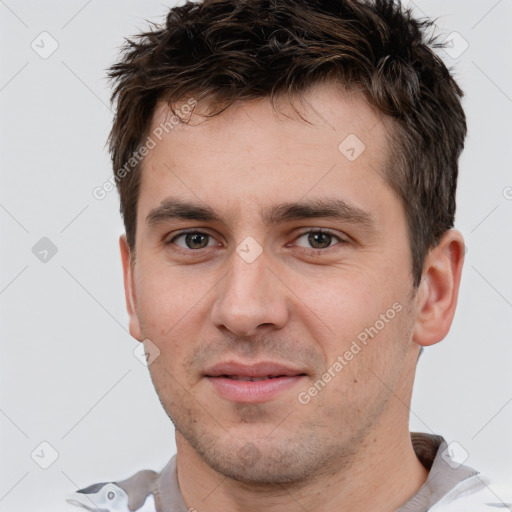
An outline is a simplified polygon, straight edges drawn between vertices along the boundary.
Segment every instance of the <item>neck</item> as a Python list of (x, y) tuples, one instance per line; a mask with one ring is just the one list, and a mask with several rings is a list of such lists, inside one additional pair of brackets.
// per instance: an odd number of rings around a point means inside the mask
[(262, 510), (269, 512), (301, 512), (308, 510), (364, 512), (372, 510), (391, 512), (397, 509), (415, 494), (427, 479), (428, 472), (415, 456), (408, 429), (396, 429), (385, 432), (380, 429), (373, 430), (371, 437), (365, 439), (358, 448), (356, 457), (348, 465), (344, 463), (342, 467), (323, 468), (322, 475), (313, 475), (305, 482), (271, 486), (245, 483), (233, 480), (216, 472), (201, 459), (180, 433), (176, 432), (178, 481), (185, 502), (191, 511), (195, 509), (201, 512), (214, 512), (220, 510), (228, 512), (254, 512)]

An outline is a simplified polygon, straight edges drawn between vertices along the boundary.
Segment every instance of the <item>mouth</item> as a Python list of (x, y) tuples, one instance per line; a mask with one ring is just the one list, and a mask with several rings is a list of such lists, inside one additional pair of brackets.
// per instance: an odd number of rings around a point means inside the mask
[(222, 375), (218, 377), (234, 380), (256, 382), (265, 380), (282, 378), (287, 376), (283, 375), (272, 376), (258, 377), (244, 376), (234, 375)]
[(217, 364), (206, 370), (204, 376), (212, 385), (215, 391), (223, 398), (232, 402), (260, 403), (272, 400), (293, 387), (305, 378), (307, 374), (303, 369), (273, 362), (261, 362), (253, 364), (242, 364), (231, 361)]

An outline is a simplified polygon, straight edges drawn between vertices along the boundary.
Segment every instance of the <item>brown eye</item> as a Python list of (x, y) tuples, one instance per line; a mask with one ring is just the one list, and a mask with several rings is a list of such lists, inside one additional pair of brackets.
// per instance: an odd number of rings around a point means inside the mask
[(332, 241), (332, 235), (326, 233), (318, 232), (313, 233), (308, 233), (308, 243), (314, 248), (326, 248), (330, 246)]
[(209, 234), (201, 232), (187, 232), (176, 236), (170, 241), (173, 243), (184, 249), (191, 249), (196, 250), (204, 248), (213, 245), (213, 241), (211, 236)]
[(314, 231), (309, 231), (300, 235), (297, 239), (297, 245), (301, 247), (317, 249), (326, 249), (338, 243), (343, 241), (337, 236), (328, 232), (318, 230)]
[(185, 237), (185, 242), (187, 246), (192, 249), (198, 249), (206, 247), (208, 244), (208, 235), (203, 234), (199, 233), (195, 233), (191, 234), (187, 234)]

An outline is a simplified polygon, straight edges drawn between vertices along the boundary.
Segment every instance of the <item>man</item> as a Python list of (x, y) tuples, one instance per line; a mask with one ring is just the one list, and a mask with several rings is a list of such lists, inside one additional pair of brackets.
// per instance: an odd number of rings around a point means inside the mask
[(126, 233), (120, 240), (131, 335), (144, 344), (151, 376), (163, 407), (176, 427), (177, 453), (161, 473), (145, 470), (126, 480), (94, 485), (77, 492), (69, 502), (93, 510), (196, 511), (424, 511), (487, 510), (494, 499), (480, 473), (451, 460), (447, 444), (440, 435), (409, 433), (409, 409), (416, 365), (421, 348), (442, 341), (450, 327), (456, 307), (464, 255), (463, 235), (453, 229), (458, 162), (466, 132), (461, 91), (425, 36), (430, 23), (417, 21), (395, 2), (380, 0), (207, 0), (170, 9), (165, 25), (128, 43), (121, 60), (111, 68), (116, 114), (110, 138), (115, 180), (119, 190)]

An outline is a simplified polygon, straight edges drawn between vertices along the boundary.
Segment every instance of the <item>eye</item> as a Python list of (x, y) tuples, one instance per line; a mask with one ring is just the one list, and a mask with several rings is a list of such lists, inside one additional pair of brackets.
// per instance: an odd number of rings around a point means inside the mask
[(300, 235), (296, 240), (296, 245), (307, 248), (320, 249), (326, 249), (340, 242), (345, 242), (341, 238), (327, 231), (321, 230), (311, 230)]
[(179, 247), (186, 249), (190, 249), (194, 250), (201, 249), (215, 245), (213, 238), (209, 234), (202, 232), (185, 232), (178, 235), (171, 239), (169, 243), (173, 243)]

